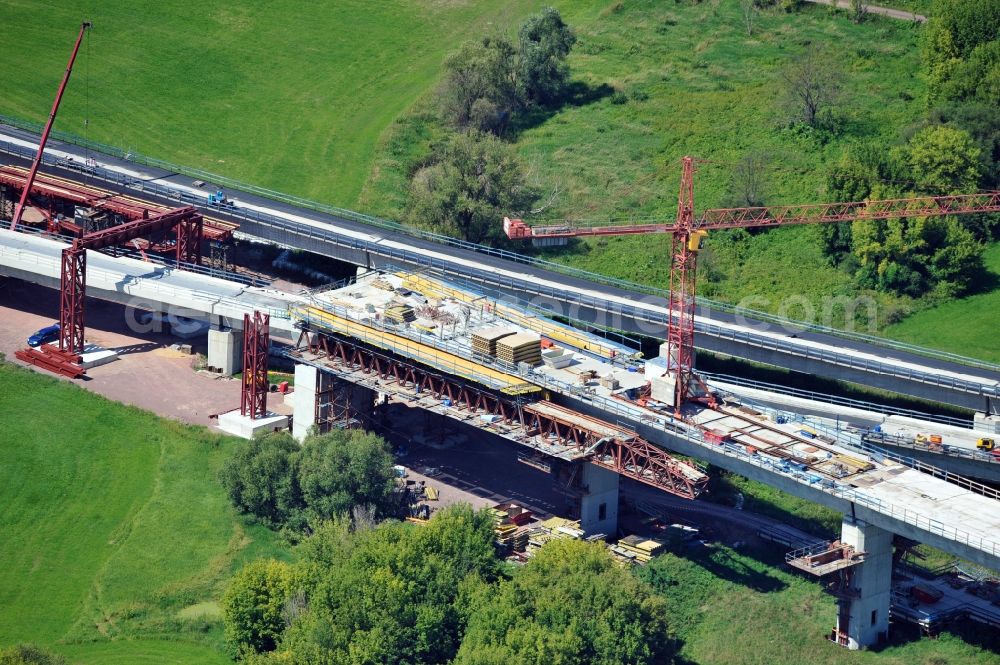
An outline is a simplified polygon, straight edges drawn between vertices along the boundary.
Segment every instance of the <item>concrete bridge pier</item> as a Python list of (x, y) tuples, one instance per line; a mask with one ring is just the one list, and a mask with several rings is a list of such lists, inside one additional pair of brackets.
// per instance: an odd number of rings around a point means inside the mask
[(893, 533), (850, 516), (845, 516), (842, 525), (841, 543), (852, 546), (856, 552), (864, 554), (863, 562), (853, 567), (839, 591), (838, 602), (840, 609), (836, 626), (831, 637), (835, 641), (851, 650), (855, 650), (878, 644), (888, 637), (893, 561)]
[(589, 463), (583, 463), (581, 483), (583, 493), (580, 499), (580, 527), (587, 535), (604, 534), (611, 537), (617, 535), (618, 524), (620, 476), (614, 472)]
[(323, 371), (313, 366), (299, 363), (295, 367), (295, 387), (293, 395), (293, 415), (292, 434), (301, 443), (310, 432), (326, 433), (334, 426), (351, 427), (358, 423), (364, 424), (372, 418), (377, 394), (374, 390), (342, 379), (332, 373)]

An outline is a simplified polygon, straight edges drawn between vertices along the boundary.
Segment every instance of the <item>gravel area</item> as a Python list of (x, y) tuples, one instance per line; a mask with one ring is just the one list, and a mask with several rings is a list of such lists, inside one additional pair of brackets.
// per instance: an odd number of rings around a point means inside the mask
[[(128, 329), (126, 307), (89, 297), (86, 302), (86, 341), (120, 352), (117, 361), (88, 370), (86, 379), (78, 382), (80, 386), (109, 398), (192, 424), (213, 425), (210, 415), (240, 407), (240, 385), (238, 381), (192, 370), (195, 357), (169, 349), (171, 343), (190, 343), (165, 333), (149, 332), (138, 333)], [(40, 328), (59, 321), (58, 291), (16, 280), (0, 278), (0, 350), (10, 362), (21, 364), (14, 356), (15, 351), (26, 347), (26, 338)], [(196, 351), (205, 352), (206, 338), (193, 340)]]

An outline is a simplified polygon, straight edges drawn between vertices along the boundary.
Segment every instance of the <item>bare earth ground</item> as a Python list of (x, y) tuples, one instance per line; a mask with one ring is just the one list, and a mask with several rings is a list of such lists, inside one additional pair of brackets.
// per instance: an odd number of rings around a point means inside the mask
[[(152, 411), (162, 416), (178, 419), (188, 423), (211, 425), (210, 415), (240, 407), (240, 385), (238, 381), (219, 378), (206, 373), (192, 371), (194, 356), (181, 354), (168, 348), (172, 344), (185, 341), (164, 333), (136, 333), (127, 328), (125, 306), (90, 298), (86, 302), (86, 341), (119, 351), (119, 360), (88, 370), (87, 377), (80, 385), (105, 397)], [(26, 338), (40, 328), (59, 321), (58, 294), (55, 290), (10, 279), (0, 278), (0, 350), (9, 361), (21, 364), (14, 356), (15, 351), (26, 347)]]

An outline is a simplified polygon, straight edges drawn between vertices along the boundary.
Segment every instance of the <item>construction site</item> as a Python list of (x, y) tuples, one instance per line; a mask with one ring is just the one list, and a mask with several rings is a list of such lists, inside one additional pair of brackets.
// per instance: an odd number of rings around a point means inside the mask
[[(0, 124), (0, 274), (21, 289), (45, 287), (58, 304), (58, 321), (24, 347), (34, 329), (3, 331), (20, 344), (13, 355), (22, 364), (75, 381), (98, 380), (130, 352), (94, 341), (88, 329), (88, 307), (98, 300), (174, 327), (154, 344), (204, 356), (203, 373), (238, 380), (203, 387), (224, 394), (225, 409), (198, 393), (198, 421), (244, 439), (286, 430), (300, 442), (310, 434), (357, 428), (383, 433), (397, 448), (398, 489), (406, 496), (406, 521), (420, 525), (440, 506), (466, 500), (491, 512), (499, 553), (518, 565), (556, 538), (603, 542), (622, 566), (644, 565), (667, 550), (704, 546), (709, 516), (655, 508), (657, 494), (698, 506), (720, 468), (843, 514), (841, 537), (825, 542), (779, 524), (745, 526), (757, 536), (786, 551), (787, 567), (822, 582), (836, 600), (839, 614), (828, 639), (853, 650), (885, 642), (892, 622), (911, 622), (929, 635), (960, 619), (1000, 628), (1000, 447), (1000, 368), (898, 354), (870, 342), (777, 334), (704, 318), (696, 303), (697, 258), (711, 231), (1000, 212), (1000, 192), (795, 206), (695, 209), (697, 159), (684, 157), (675, 219), (641, 224), (530, 223), (511, 217), (496, 220), (508, 239), (551, 248), (578, 237), (650, 234), (671, 244), (669, 285), (662, 302), (561, 274), (527, 258), (368, 224), (362, 217), (339, 217), (202, 179), (59, 142), (45, 147), (85, 29), (84, 24), (42, 136)], [(967, 424), (895, 413), (873, 404), (848, 404), (702, 373), (695, 366), (699, 349), (873, 387), (976, 411)], [(539, 507), (501, 491), (465, 491), (446, 481), (440, 466), (482, 444), (502, 454), (541, 486)], [(240, 243), (312, 252), (337, 263), (346, 279), (309, 288), (246, 269), (237, 254)], [(905, 557), (918, 542), (936, 547), (959, 561), (925, 579), (906, 566)], [(419, 446), (427, 460), (416, 464), (411, 446)], [(611, 326), (602, 314), (613, 309), (618, 317)], [(275, 369), (287, 372), (287, 380), (271, 380)]]

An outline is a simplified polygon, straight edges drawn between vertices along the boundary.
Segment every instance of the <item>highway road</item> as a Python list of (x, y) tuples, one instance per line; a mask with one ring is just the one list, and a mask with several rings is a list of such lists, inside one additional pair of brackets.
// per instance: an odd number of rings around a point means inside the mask
[[(309, 209), (293, 199), (275, 200), (256, 193), (226, 188), (226, 195), (236, 203), (234, 208), (207, 206), (207, 192), (216, 184), (210, 181), (204, 188), (195, 187), (192, 176), (85, 150), (79, 146), (54, 140), (49, 142), (43, 171), (168, 204), (197, 204), (213, 215), (240, 223), (242, 232), (266, 240), (316, 252), (369, 267), (419, 266), (477, 286), (492, 295), (529, 298), (533, 304), (556, 314), (630, 333), (662, 337), (666, 319), (666, 301), (639, 285), (598, 283), (556, 268), (530, 263), (535, 259), (507, 252), (497, 256), (490, 248), (411, 235), (383, 221), (346, 211), (335, 214)], [(882, 342), (861, 336), (847, 337), (787, 326), (701, 307), (696, 324), (699, 348), (781, 365), (795, 369), (925, 397), (941, 396), (941, 401), (984, 411), (987, 397), (1000, 402), (1000, 366), (902, 348), (885, 349)], [(26, 165), (38, 138), (31, 133), (5, 126), (0, 127), (0, 162)], [(87, 156), (96, 158), (96, 168), (85, 168)]]

